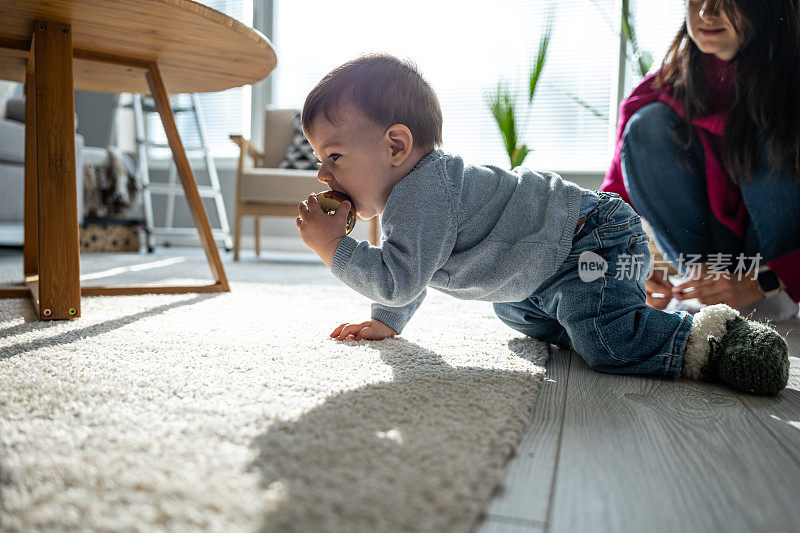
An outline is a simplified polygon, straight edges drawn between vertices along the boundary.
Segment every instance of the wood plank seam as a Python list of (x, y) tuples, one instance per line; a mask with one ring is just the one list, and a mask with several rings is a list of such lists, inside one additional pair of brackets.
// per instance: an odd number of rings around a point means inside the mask
[(549, 356), (545, 365), (546, 372), (540, 390), (535, 399), (531, 414), (532, 420), (521, 441), (512, 464), (508, 468), (509, 472), (503, 483), (504, 490), (494, 498), (485, 511), (486, 514), (541, 522), (545, 523), (555, 460), (558, 448), (558, 441), (566, 382), (566, 374), (569, 366), (570, 354), (568, 350), (560, 350), (550, 344), (548, 348)]
[(535, 520), (531, 520), (520, 518), (508, 517), (508, 516), (489, 513), (485, 515), (486, 520), (496, 522), (540, 529), (544, 528), (546, 522)]
[[(528, 414), (526, 422), (523, 429), (518, 438), (515, 446), (505, 459), (502, 468), (501, 480), (493, 488), (490, 498), (486, 505), (490, 505), (492, 501), (499, 494), (506, 490), (505, 484), (510, 472), (511, 463), (518, 457), (518, 451), (528, 433), (531, 429), (535, 418), (536, 401), (535, 400)], [(515, 517), (493, 512), (495, 513), (483, 511), (475, 520), (474, 529), (478, 527), (481, 523), (491, 518), (501, 518), (513, 521), (520, 521), (528, 523), (535, 522), (540, 525), (544, 522)], [(546, 375), (541, 377), (538, 387), (537, 398), (542, 392), (546, 379)]]
[(573, 357), (578, 356), (573, 350), (570, 350), (568, 364), (565, 375), (565, 389), (560, 418), (559, 431), (556, 455), (553, 468), (553, 473), (548, 501), (546, 517), (544, 528), (544, 533), (549, 533), (552, 516), (553, 505), (555, 494), (555, 488), (558, 481), (558, 474), (563, 441), (565, 417), (567, 400), (569, 396), (570, 376), (572, 365), (572, 361)]

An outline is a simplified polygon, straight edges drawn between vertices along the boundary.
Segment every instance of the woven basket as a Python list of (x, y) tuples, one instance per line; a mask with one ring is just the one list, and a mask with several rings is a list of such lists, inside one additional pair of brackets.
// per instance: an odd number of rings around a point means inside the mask
[(87, 219), (80, 229), (80, 244), (81, 252), (91, 253), (100, 252), (138, 252), (140, 248), (142, 227), (141, 221), (137, 220), (103, 219)]

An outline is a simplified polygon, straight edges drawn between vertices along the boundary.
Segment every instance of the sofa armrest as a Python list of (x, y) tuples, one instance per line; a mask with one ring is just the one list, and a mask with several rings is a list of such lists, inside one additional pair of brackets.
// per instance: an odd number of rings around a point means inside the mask
[(83, 155), (83, 151), (85, 143), (82, 135), (76, 134), (75, 138), (76, 160), (76, 181), (77, 203), (78, 224), (82, 224), (84, 216), (83, 210), (84, 200), (84, 188)]
[(25, 99), (24, 98), (11, 98), (6, 103), (6, 107), (5, 118), (23, 123), (25, 122)]

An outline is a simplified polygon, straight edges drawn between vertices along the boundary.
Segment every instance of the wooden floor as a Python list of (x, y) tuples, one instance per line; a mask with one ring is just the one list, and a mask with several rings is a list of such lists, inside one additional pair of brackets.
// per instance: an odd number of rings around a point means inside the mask
[[(705, 532), (800, 531), (800, 318), (777, 327), (790, 343), (791, 371), (789, 386), (776, 397), (759, 397), (735, 393), (723, 387), (682, 380), (614, 376), (590, 371), (584, 361), (573, 352), (553, 348), (547, 367), (547, 375), (535, 402), (531, 424), (520, 443), (516, 457), (509, 462), (505, 487), (487, 507), (484, 519), (475, 527), (479, 533), (567, 532)], [(21, 269), (21, 253), (0, 248), (0, 275)], [(320, 267), (318, 277), (336, 282), (325, 268)]]
[(478, 533), (567, 532), (711, 532), (800, 531), (800, 318), (777, 326), (790, 343), (791, 373), (788, 387), (776, 397), (760, 397), (732, 392), (724, 387), (683, 380), (616, 376), (593, 372), (575, 352), (552, 347), (546, 378), (535, 404), (531, 425), (521, 442), (516, 457), (509, 463), (505, 487), (488, 506), (484, 520), (477, 527)]

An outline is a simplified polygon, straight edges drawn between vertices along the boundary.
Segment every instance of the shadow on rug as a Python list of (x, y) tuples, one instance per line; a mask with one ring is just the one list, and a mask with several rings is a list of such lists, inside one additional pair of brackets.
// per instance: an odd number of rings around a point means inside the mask
[[(266, 434), (255, 440), (259, 454), (252, 466), (262, 474), (265, 488), (274, 496), (274, 506), (266, 514), (262, 531), (467, 531), (488, 499), (504, 463), (511, 454), (528, 416), (525, 408), (510, 413), (503, 405), (532, 405), (535, 378), (530, 373), (488, 369), (478, 367), (454, 368), (433, 352), (401, 338), (368, 343), (393, 370), (393, 379), (332, 396), (296, 420), (273, 424)], [(509, 343), (513, 353), (529, 360), (541, 345), (535, 341), (516, 338)]]

